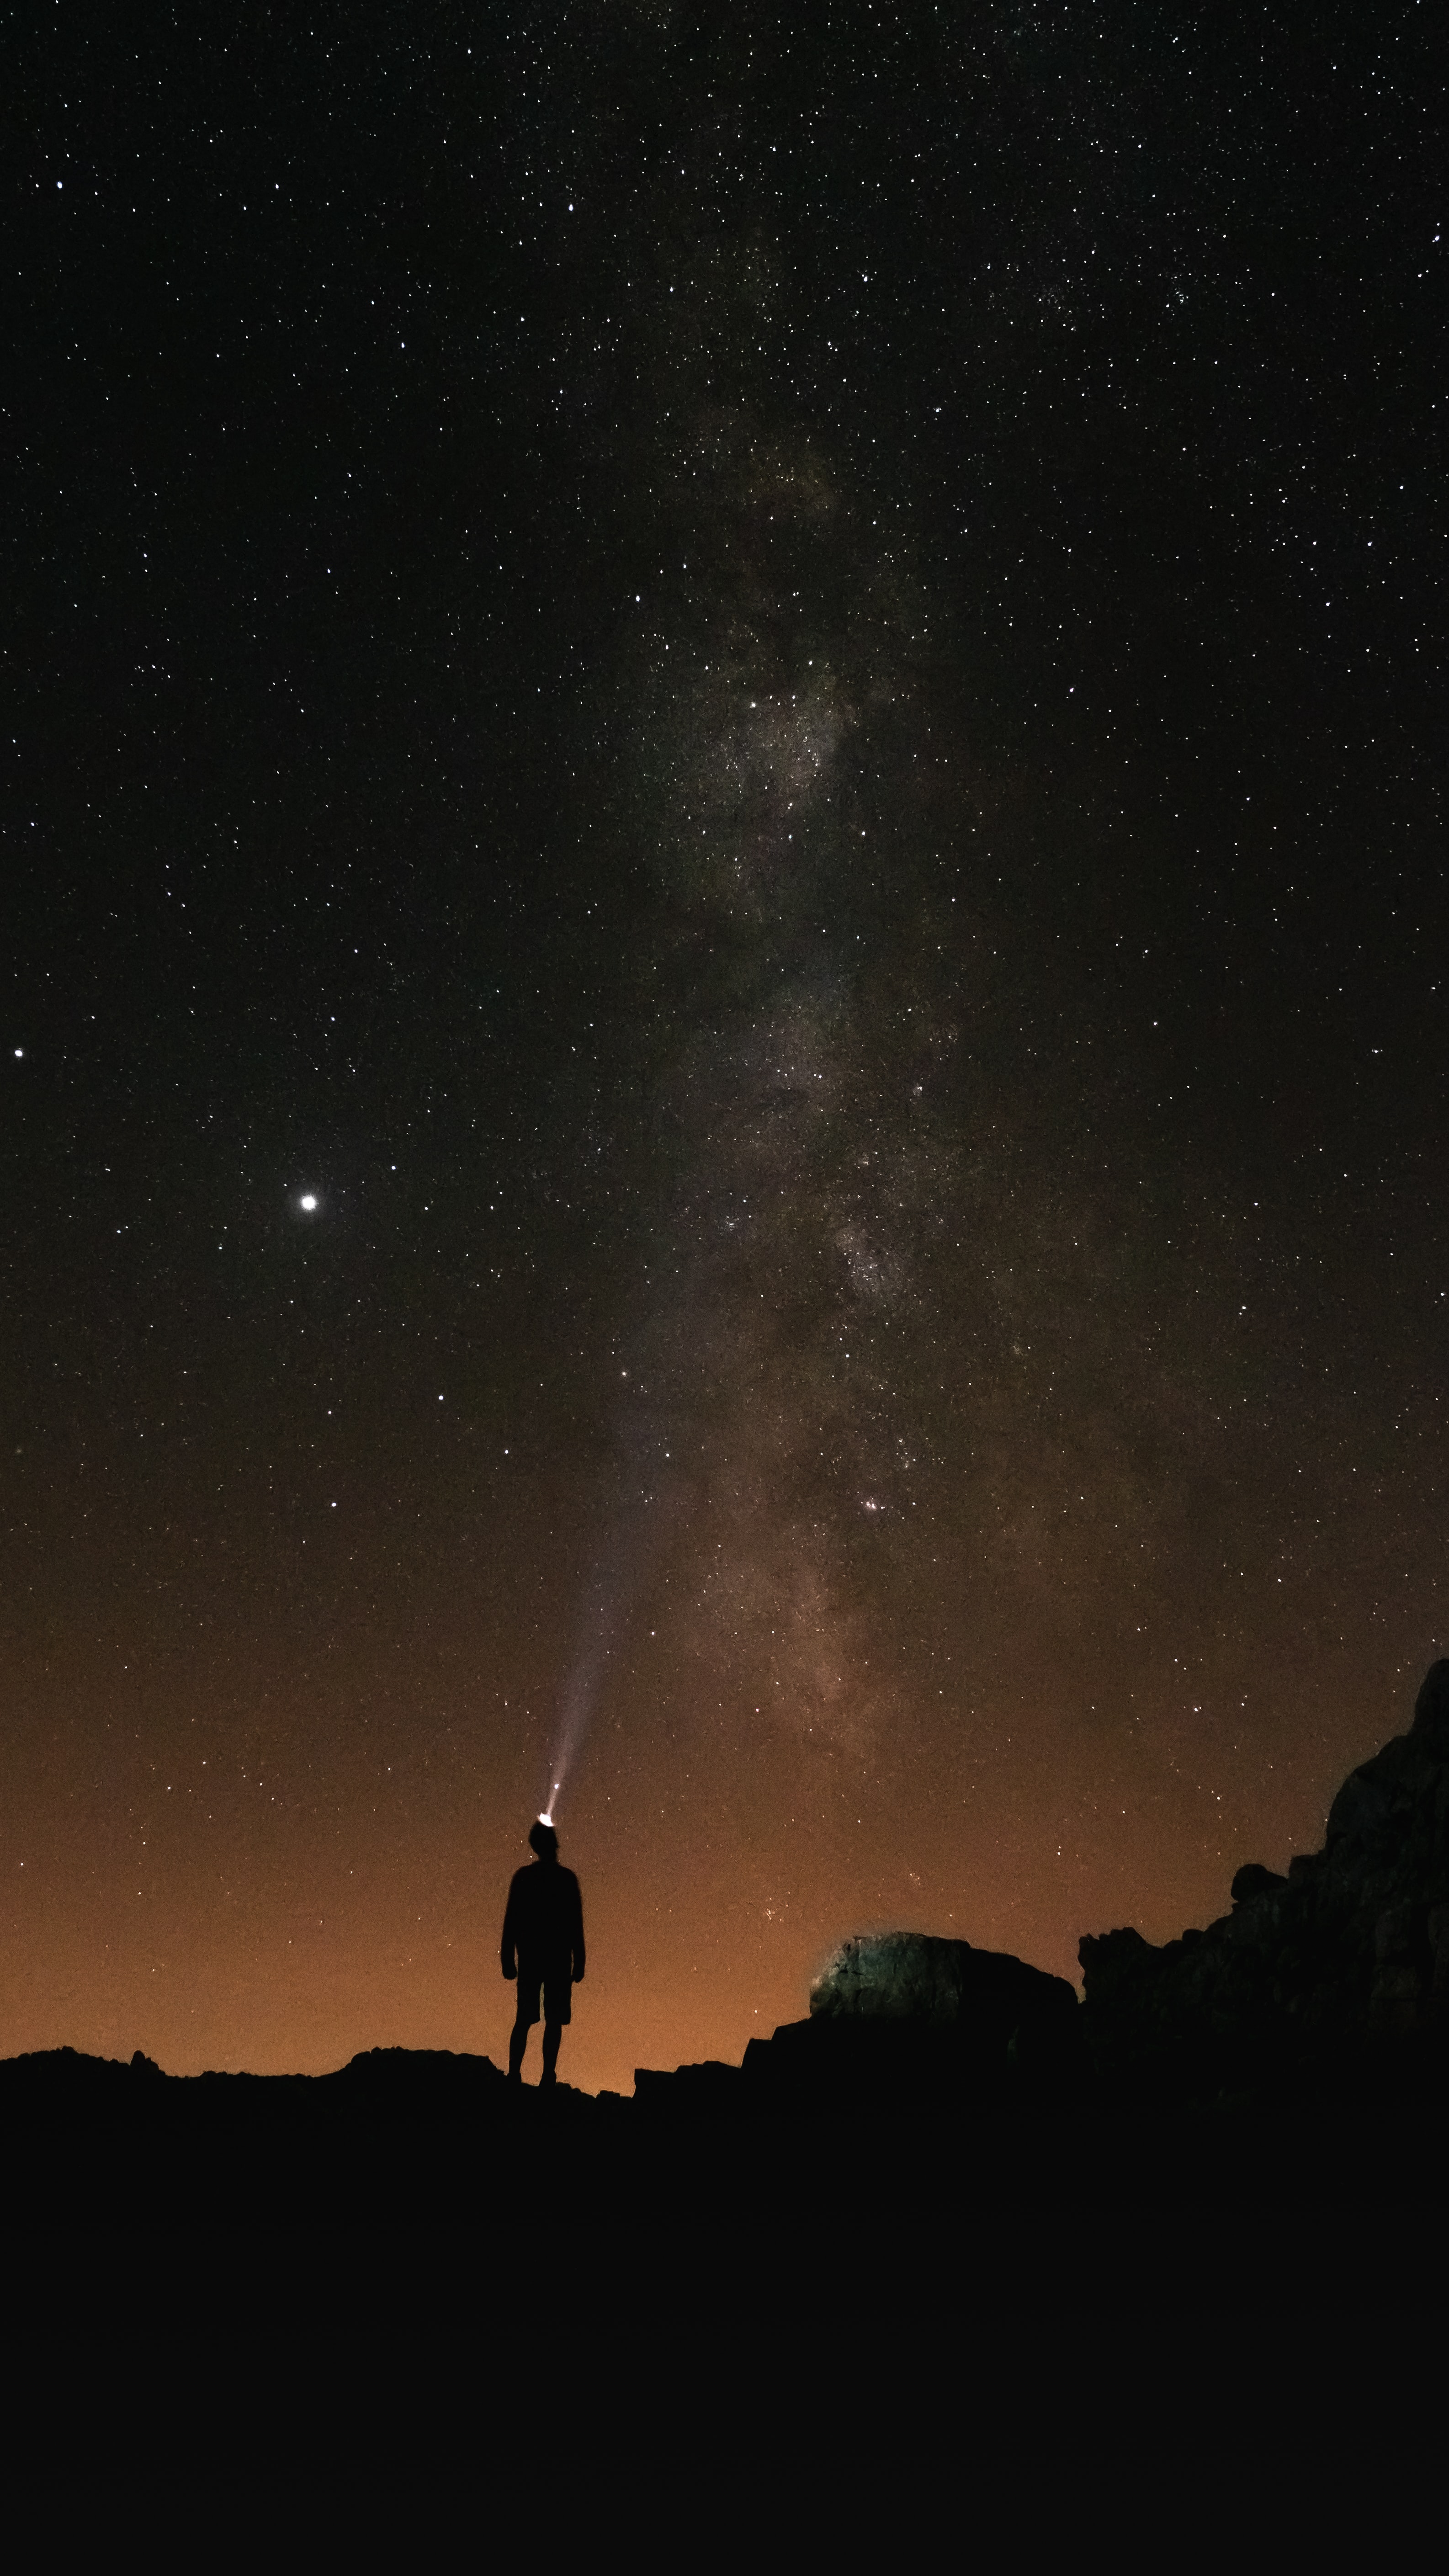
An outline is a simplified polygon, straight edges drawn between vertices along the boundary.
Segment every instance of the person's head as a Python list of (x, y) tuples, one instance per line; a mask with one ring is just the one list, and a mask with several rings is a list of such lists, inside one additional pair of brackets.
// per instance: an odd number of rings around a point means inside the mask
[(544, 1818), (538, 1818), (530, 1829), (528, 1842), (539, 1859), (543, 1861), (557, 1860), (558, 1838), (555, 1829)]

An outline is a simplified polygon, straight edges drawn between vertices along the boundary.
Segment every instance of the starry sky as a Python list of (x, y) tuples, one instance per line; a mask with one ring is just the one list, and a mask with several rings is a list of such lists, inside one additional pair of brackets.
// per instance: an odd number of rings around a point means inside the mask
[(30, 151), (10, 195), (19, 360), (9, 370), (0, 1267), (1, 2048), (145, 2049), (167, 2067), (324, 2068), (373, 2043), (505, 2052), (498, 1924), (529, 1821), (549, 1797), (584, 1890), (591, 1959), (561, 2069), (590, 2088), (741, 2046), (804, 2008), (810, 1974), (845, 1933), (895, 1925), (959, 1935), (1073, 1975), (1078, 1935), (1133, 1921), (1152, 1939), (1223, 1912), (1233, 1868), (1315, 1846), (1342, 1773), (1400, 1727), (1446, 1630), (1443, 72), (1429, 9), (911, 5), (610, 0), (470, 10), (411, 3), (137, 19), (71, 5), (20, 39)]

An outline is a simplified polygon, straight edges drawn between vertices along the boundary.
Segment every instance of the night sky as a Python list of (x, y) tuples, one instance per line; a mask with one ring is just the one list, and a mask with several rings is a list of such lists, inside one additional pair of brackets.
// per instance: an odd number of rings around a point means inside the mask
[(590, 1962), (560, 2071), (589, 2088), (741, 2046), (804, 2008), (810, 1974), (845, 1933), (896, 1925), (967, 1937), (1074, 1976), (1078, 1935), (1133, 1921), (1152, 1939), (1223, 1912), (1234, 1867), (1315, 1847), (1339, 1778), (1406, 1721), (1447, 1627), (1443, 57), (1429, 7), (683, 5), (35, 11), (18, 76), (32, 144), (12, 187), (2, 900), (0, 2052), (66, 2043), (169, 2067), (325, 2068), (374, 2043), (504, 2052), (513, 1999), (496, 1962), (505, 1886), (548, 1795), (585, 1896)]

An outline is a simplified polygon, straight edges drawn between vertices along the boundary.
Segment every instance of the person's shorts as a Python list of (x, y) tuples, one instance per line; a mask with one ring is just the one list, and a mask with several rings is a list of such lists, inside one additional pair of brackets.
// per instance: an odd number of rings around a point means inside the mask
[(540, 1995), (542, 1999), (544, 2021), (564, 2025), (571, 2021), (571, 1962), (538, 1962), (520, 1958), (518, 1964), (517, 2020), (530, 2027), (540, 2020)]

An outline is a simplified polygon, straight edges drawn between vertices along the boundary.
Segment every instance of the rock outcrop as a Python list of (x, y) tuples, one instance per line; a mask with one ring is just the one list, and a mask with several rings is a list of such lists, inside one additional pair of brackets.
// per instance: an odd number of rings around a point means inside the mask
[(673, 2073), (636, 2070), (635, 2099), (648, 2109), (669, 2115), (884, 2111), (906, 2108), (958, 2109), (1073, 2090), (1080, 2072), (1079, 2007), (1073, 1987), (1009, 1955), (976, 1950), (966, 1942), (892, 1931), (851, 1938), (836, 1951), (811, 1988), (809, 2020), (779, 2026), (770, 2038), (750, 2040), (741, 2069), (708, 2063)]
[(850, 1938), (837, 1949), (813, 1984), (809, 1998), (812, 2019), (883, 2018), (939, 2028), (979, 2029), (1006, 2044), (1022, 2022), (1074, 2017), (1078, 2003), (1072, 1986), (1012, 1956), (976, 1949), (967, 1942), (912, 1933), (890, 1932)]
[(1449, 2079), (1449, 1659), (1433, 1665), (1417, 1698), (1413, 1726), (1350, 1774), (1331, 1805), (1323, 1850), (1293, 1859), (1286, 1877), (1249, 1863), (1233, 1878), (1233, 1912), (1158, 1949), (1127, 1929), (1082, 1940), (1086, 2036), (1094, 2066), (1109, 2089), (1200, 2099), (1228, 2093), (1343, 2095), (1440, 2094)]

